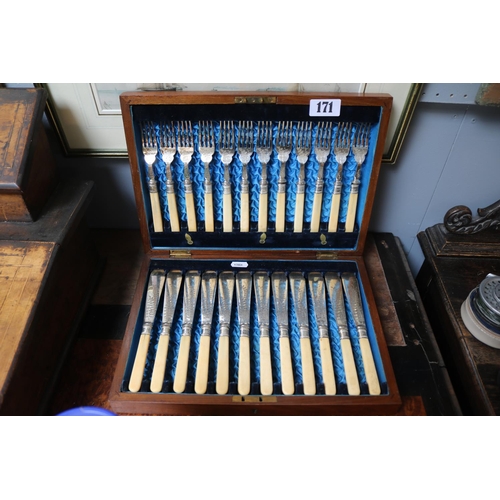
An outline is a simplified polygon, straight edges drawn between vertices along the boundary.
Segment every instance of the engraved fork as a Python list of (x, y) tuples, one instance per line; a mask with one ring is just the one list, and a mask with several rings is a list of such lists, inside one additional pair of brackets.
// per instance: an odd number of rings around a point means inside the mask
[(257, 151), (262, 167), (262, 172), (260, 184), (259, 206), (258, 223), (258, 232), (267, 232), (268, 206), (268, 192), (267, 169), (267, 164), (270, 159), (272, 151), (272, 124), (269, 120), (262, 122), (258, 122), (257, 143)]
[(214, 232), (213, 198), (212, 183), (209, 167), (210, 162), (212, 159), (215, 149), (215, 142), (213, 125), (211, 121), (203, 121), (199, 123), (199, 149), (205, 168), (204, 193), (205, 209), (205, 231), (210, 232)]
[(186, 204), (187, 220), (188, 230), (194, 232), (197, 230), (196, 216), (193, 191), (189, 170), (189, 163), (194, 152), (194, 143), (191, 121), (178, 122), (179, 148), (179, 152), (181, 159), (184, 164), (184, 183)]
[(163, 232), (163, 223), (159, 197), (157, 185), (154, 173), (153, 165), (155, 161), (157, 152), (157, 142), (153, 124), (150, 122), (144, 122), (141, 127), (142, 137), (142, 149), (147, 171), (147, 181), (151, 204), (153, 223), (153, 228), (155, 232)]
[(332, 130), (332, 122), (319, 122), (318, 124), (315, 142), (315, 150), (317, 159), (319, 163), (319, 168), (315, 188), (313, 203), (310, 232), (319, 232), (320, 225), (321, 211), (323, 196), (323, 190), (324, 182), (323, 177), (324, 165), (330, 153), (331, 148)]
[(337, 232), (342, 184), (343, 166), (345, 163), (350, 150), (351, 140), (351, 133), (352, 123), (340, 123), (338, 127), (337, 134), (334, 143), (334, 153), (338, 166), (335, 184), (333, 193), (329, 219), (328, 232)]
[(369, 138), (370, 124), (366, 123), (364, 124), (360, 124), (355, 134), (352, 147), (352, 151), (357, 165), (355, 177), (351, 185), (346, 221), (345, 230), (347, 232), (354, 232), (355, 219), (357, 208), (358, 197), (360, 182), (361, 167), (364, 162), (368, 149), (368, 142)]
[(238, 140), (238, 154), (243, 165), (241, 185), (240, 224), (240, 232), (248, 232), (250, 228), (249, 211), (249, 187), (247, 166), (253, 152), (253, 125), (251, 121), (240, 121), (238, 127), (239, 131)]
[(304, 199), (305, 193), (305, 164), (307, 161), (311, 150), (312, 138), (312, 122), (300, 122), (297, 128), (296, 152), (298, 161), (300, 166), (299, 178), (297, 183), (295, 207), (294, 226), (294, 232), (302, 232), (303, 228)]
[(223, 193), (223, 232), (232, 232), (233, 227), (232, 210), (232, 206), (231, 183), (229, 167), (235, 152), (235, 138), (234, 125), (232, 121), (223, 121), (220, 125), (220, 129), (219, 150), (222, 158), (222, 162), (224, 170)]
[(280, 170), (278, 182), (276, 214), (276, 232), (284, 232), (285, 228), (286, 189), (286, 166), (293, 144), (293, 134), (292, 121), (286, 122), (279, 122), (276, 143), (277, 150), (280, 163)]
[(176, 232), (180, 231), (180, 227), (176, 200), (175, 189), (172, 176), (171, 165), (175, 155), (176, 151), (175, 131), (172, 123), (168, 124), (162, 124), (160, 138), (162, 157), (166, 165), (166, 178), (167, 176), (166, 189), (167, 199), (170, 217), (170, 224), (172, 232)]

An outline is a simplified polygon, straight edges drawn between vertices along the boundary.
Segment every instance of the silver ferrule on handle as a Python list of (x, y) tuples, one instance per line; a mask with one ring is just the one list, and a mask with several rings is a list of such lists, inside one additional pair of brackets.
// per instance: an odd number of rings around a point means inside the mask
[(162, 336), (169, 335), (172, 324), (172, 323), (167, 322), (163, 322), (161, 326), (160, 336)]
[(184, 182), (185, 192), (186, 194), (190, 194), (193, 193), (192, 187), (192, 183), (189, 179), (185, 179)]
[(299, 179), (298, 183), (297, 181), (296, 194), (301, 194), (305, 193), (305, 187), (306, 183), (305, 183), (304, 179)]
[(141, 335), (146, 335), (150, 336), (152, 331), (153, 324), (148, 322), (149, 323), (144, 323), (142, 328)]
[(191, 336), (192, 326), (191, 324), (184, 324), (182, 327), (181, 337), (182, 336)]
[(204, 185), (204, 190), (205, 194), (212, 194), (213, 191), (212, 182), (206, 179), (205, 178)]
[(279, 325), (278, 329), (279, 333), (279, 338), (289, 338), (289, 329), (287, 325)]
[(175, 188), (174, 184), (172, 180), (167, 180), (166, 185), (166, 193), (169, 194), (174, 193), (175, 195)]

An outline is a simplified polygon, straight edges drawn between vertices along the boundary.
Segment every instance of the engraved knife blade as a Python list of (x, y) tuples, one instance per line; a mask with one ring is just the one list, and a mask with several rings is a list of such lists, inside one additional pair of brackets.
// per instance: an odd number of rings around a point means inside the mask
[(165, 270), (155, 269), (150, 274), (146, 295), (145, 311), (144, 316), (143, 325), (129, 383), (129, 390), (132, 392), (139, 392), (142, 383), (151, 333), (159, 301), (165, 278)]
[(156, 393), (161, 391), (164, 379), (170, 334), (170, 331), (176, 307), (177, 301), (183, 278), (181, 270), (172, 270), (167, 273), (165, 282), (164, 297), (162, 315), (162, 324), (155, 359), (150, 387), (151, 391)]
[(333, 363), (329, 337), (328, 322), (326, 306), (326, 302), (325, 283), (322, 274), (318, 272), (310, 272), (308, 275), (308, 282), (310, 291), (313, 301), (313, 308), (316, 319), (319, 335), (321, 362), (325, 392), (328, 395), (336, 395), (336, 387)]
[(290, 272), (289, 277), (291, 292), (300, 333), (301, 358), (303, 378), (304, 394), (308, 395), (312, 395), (316, 394), (316, 389), (314, 369), (309, 332), (309, 327), (307, 298), (306, 281), (301, 272)]
[(288, 319), (288, 280), (285, 272), (274, 272), (271, 277), (272, 287), (279, 332), (280, 352), (281, 377), (282, 391), (284, 395), (293, 395), (295, 390), (289, 334)]
[(372, 395), (379, 395), (381, 391), (373, 356), (368, 337), (358, 280), (354, 273), (343, 272), (341, 275), (343, 285), (356, 327), (359, 339), (360, 346), (369, 392)]
[(229, 386), (229, 339), (230, 327), (232, 304), (234, 292), (235, 280), (234, 273), (230, 271), (224, 271), (219, 274), (218, 287), (218, 302), (220, 329), (217, 364), (216, 385), (216, 393), (222, 395), (227, 394)]
[(195, 382), (195, 392), (198, 394), (203, 394), (207, 391), (210, 347), (210, 336), (217, 284), (217, 272), (213, 271), (205, 271), (202, 276), (201, 283), (201, 334), (198, 355)]
[(269, 274), (264, 271), (258, 271), (254, 273), (253, 279), (257, 310), (258, 321), (260, 333), (260, 386), (262, 395), (271, 395), (273, 391), (273, 385), (271, 355), (269, 332), (270, 296), (270, 281)]
[(238, 369), (238, 391), (240, 395), (248, 395), (251, 387), (250, 366), (250, 317), (251, 305), (252, 283), (252, 276), (250, 272), (246, 271), (241, 271), (236, 274), (236, 293), (240, 332), (239, 364)]
[(186, 272), (184, 280), (183, 305), (183, 309), (182, 332), (173, 386), (174, 392), (179, 393), (183, 392), (185, 388), (187, 376), (192, 326), (196, 308), (201, 279), (199, 271), (190, 270)]
[(353, 354), (349, 333), (345, 307), (342, 283), (339, 273), (333, 272), (327, 272), (325, 275), (325, 280), (328, 292), (333, 309), (340, 337), (340, 341), (348, 394), (351, 395), (360, 395), (360, 387), (355, 364)]

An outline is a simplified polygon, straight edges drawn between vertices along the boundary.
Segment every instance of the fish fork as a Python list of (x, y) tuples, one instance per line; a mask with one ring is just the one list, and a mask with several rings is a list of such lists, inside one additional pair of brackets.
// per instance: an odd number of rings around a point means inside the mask
[(166, 189), (167, 201), (169, 210), (171, 231), (176, 232), (180, 231), (180, 227), (177, 206), (174, 183), (173, 182), (171, 165), (176, 152), (176, 148), (175, 131), (172, 123), (168, 124), (162, 124), (160, 138), (160, 142), (162, 158), (166, 165), (166, 178), (167, 176)]
[(189, 170), (189, 163), (194, 152), (194, 144), (192, 126), (190, 121), (183, 121), (178, 123), (179, 148), (179, 152), (181, 159), (184, 164), (184, 182), (186, 206), (188, 230), (194, 232), (197, 230), (196, 215), (193, 190)]
[(247, 166), (253, 152), (253, 125), (251, 121), (240, 121), (238, 127), (239, 131), (238, 140), (238, 154), (243, 165), (241, 185), (240, 222), (240, 232), (248, 232), (250, 228), (249, 211), (249, 187)]
[(350, 150), (351, 138), (351, 133), (352, 123), (341, 123), (339, 124), (334, 144), (334, 153), (338, 165), (331, 206), (329, 219), (328, 232), (337, 232), (342, 184), (343, 168)]
[(269, 120), (264, 122), (258, 122), (257, 141), (257, 153), (262, 166), (262, 172), (260, 184), (259, 204), (258, 223), (258, 232), (267, 232), (268, 206), (268, 192), (267, 169), (267, 164), (270, 159), (272, 151), (272, 124)]
[(232, 206), (231, 183), (229, 167), (235, 152), (235, 139), (234, 126), (232, 121), (222, 121), (220, 127), (219, 150), (222, 158), (222, 162), (224, 170), (223, 193), (223, 232), (232, 232), (233, 227), (232, 210)]
[(205, 211), (205, 231), (210, 232), (214, 232), (213, 198), (212, 183), (209, 167), (210, 162), (213, 156), (215, 148), (215, 142), (213, 124), (209, 121), (203, 121), (199, 123), (199, 149), (205, 168), (204, 193)]
[(330, 153), (331, 148), (332, 128), (332, 123), (324, 122), (319, 122), (318, 124), (315, 142), (315, 150), (319, 165), (313, 202), (310, 232), (319, 232), (320, 225), (321, 211), (323, 196), (323, 190), (324, 182), (323, 177), (324, 165)]
[(302, 232), (303, 228), (304, 199), (305, 193), (305, 164), (307, 161), (311, 150), (312, 130), (312, 122), (300, 122), (297, 128), (296, 154), (300, 167), (299, 178), (297, 183), (296, 194), (294, 224), (294, 232)]
[(157, 152), (157, 142), (153, 124), (149, 122), (142, 123), (142, 150), (147, 169), (148, 185), (148, 189), (150, 197), (153, 222), (153, 228), (155, 232), (163, 232), (163, 221), (157, 184), (154, 173), (153, 165), (155, 161)]
[(285, 228), (286, 189), (286, 165), (293, 146), (293, 135), (292, 122), (288, 121), (289, 122), (279, 122), (278, 126), (277, 139), (276, 145), (278, 154), (278, 158), (280, 162), (280, 170), (278, 182), (276, 214), (276, 232), (284, 232)]
[(353, 232), (354, 228), (360, 182), (361, 167), (368, 151), (368, 145), (370, 125), (367, 123), (360, 125), (355, 134), (352, 146), (352, 151), (357, 165), (354, 179), (351, 185), (346, 221), (345, 230), (347, 232)]

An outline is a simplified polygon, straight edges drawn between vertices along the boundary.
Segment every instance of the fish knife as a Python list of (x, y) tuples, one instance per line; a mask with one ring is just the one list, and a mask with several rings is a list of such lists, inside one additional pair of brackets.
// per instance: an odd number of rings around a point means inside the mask
[(201, 334), (199, 346), (196, 375), (195, 378), (195, 393), (202, 394), (206, 393), (208, 381), (209, 358), (210, 348), (210, 337), (217, 284), (217, 272), (213, 271), (205, 271), (202, 276), (201, 285)]
[(138, 392), (141, 386), (145, 367), (152, 329), (159, 301), (165, 278), (165, 270), (156, 269), (152, 271), (150, 275), (147, 289), (145, 309), (143, 325), (129, 383), (129, 390), (132, 392)]
[(183, 307), (182, 331), (178, 356), (173, 387), (174, 392), (181, 393), (185, 390), (187, 376), (192, 327), (197, 301), (201, 278), (199, 271), (191, 270), (186, 272), (184, 280)]
[(260, 386), (262, 395), (271, 395), (273, 392), (273, 384), (269, 329), (270, 288), (270, 279), (268, 273), (264, 271), (258, 271), (254, 273), (253, 279), (257, 310), (258, 321), (260, 333)]
[(310, 272), (308, 275), (308, 282), (310, 291), (313, 301), (313, 308), (316, 319), (319, 335), (321, 362), (325, 392), (326, 395), (336, 395), (336, 386), (332, 356), (330, 344), (326, 304), (325, 283), (322, 274), (318, 272)]
[(346, 295), (354, 320), (359, 338), (360, 347), (370, 396), (371, 395), (379, 395), (381, 391), (373, 356), (368, 337), (358, 281), (354, 273), (343, 272), (341, 275), (343, 285)]
[(239, 364), (238, 367), (238, 393), (241, 395), (249, 395), (251, 386), (250, 361), (250, 315), (252, 287), (252, 276), (250, 272), (246, 271), (241, 271), (236, 274), (236, 291), (238, 314), (240, 330)]
[(301, 272), (291, 272), (289, 275), (290, 286), (300, 333), (300, 341), (302, 368), (304, 392), (305, 395), (316, 395), (316, 388), (313, 359), (309, 331), (309, 327), (307, 298), (306, 281)]
[(353, 354), (348, 327), (345, 306), (342, 284), (339, 274), (334, 272), (328, 272), (325, 276), (326, 285), (335, 316), (338, 328), (347, 387), (348, 395), (360, 395), (360, 387), (355, 364)]
[(230, 271), (224, 271), (219, 274), (218, 287), (218, 305), (219, 311), (220, 331), (218, 349), (217, 369), (216, 380), (216, 393), (222, 395), (227, 394), (229, 387), (229, 338), (232, 303), (234, 292), (235, 280), (234, 273)]
[(161, 391), (165, 373), (170, 335), (170, 331), (178, 297), (182, 281), (182, 272), (179, 270), (172, 270), (167, 273), (165, 284), (162, 317), (162, 323), (155, 359), (150, 387), (151, 391), (157, 393)]
[(288, 281), (285, 272), (274, 272), (271, 277), (273, 293), (279, 332), (280, 356), (282, 391), (284, 395), (291, 395), (295, 393), (294, 381), (289, 334), (288, 321)]

